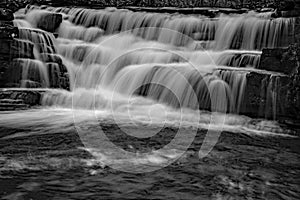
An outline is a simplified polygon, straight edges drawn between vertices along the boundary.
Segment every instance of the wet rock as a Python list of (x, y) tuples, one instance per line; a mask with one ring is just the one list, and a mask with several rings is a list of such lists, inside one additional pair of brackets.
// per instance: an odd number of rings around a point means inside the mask
[(20, 0), (19, 1), (13, 0), (5, 0), (1, 2), (0, 3), (0, 7), (3, 8), (9, 9), (11, 12), (15, 12), (21, 8), (26, 6), (26, 4), (30, 3), (31, 0), (24, 0), (20, 1)]
[(266, 97), (262, 96), (266, 92), (266, 88), (261, 85), (262, 82), (267, 80), (271, 76), (266, 74), (252, 72), (252, 73), (248, 74), (247, 77), (247, 82), (244, 94), (244, 100), (242, 106), (241, 104), (241, 109), (240, 114), (243, 114), (248, 116), (252, 116), (263, 117), (261, 111), (260, 113), (260, 108), (265, 102), (265, 98)]
[(60, 25), (62, 21), (62, 15), (57, 13), (46, 12), (42, 12), (44, 13), (39, 16), (40, 17), (37, 21), (37, 25), (36, 23), (37, 28), (39, 28), (48, 32), (54, 33), (56, 30)]
[(5, 78), (5, 73), (10, 66), (11, 64), (11, 62), (7, 60), (0, 60), (0, 87), (3, 87), (5, 84), (5, 80), (4, 76)]
[(289, 100), (289, 94), (294, 88), (291, 84), (290, 77), (286, 75), (280, 74), (274, 74), (262, 72), (252, 72), (247, 75), (247, 83), (244, 94), (244, 98), (240, 114), (246, 115), (248, 116), (257, 118), (258, 117), (270, 119), (295, 119), (299, 118), (296, 112), (300, 112), (300, 105), (296, 105), (297, 101), (299, 102), (300, 99), (296, 100)]
[(42, 53), (40, 55), (42, 61), (47, 63), (49, 62), (56, 63), (60, 65), (64, 64), (63, 63), (62, 60), (60, 56), (56, 54)]
[(18, 28), (10, 25), (4, 24), (3, 23), (0, 27), (0, 39), (7, 38), (17, 38), (19, 34), (19, 32)]
[(52, 88), (59, 88), (69, 90), (70, 86), (69, 85), (69, 77), (68, 72), (65, 65), (57, 63), (51, 62), (53, 63), (47, 63), (46, 66), (48, 70), (50, 86)]
[(32, 42), (23, 40), (13, 39), (0, 39), (0, 55), (3, 60), (11, 60), (15, 58), (34, 58), (34, 52), (33, 54), (34, 45)]
[(290, 17), (299, 17), (300, 15), (300, 11), (298, 10), (293, 10), (289, 11), (281, 11), (280, 14), (281, 12), (280, 17), (292, 18)]
[(299, 61), (300, 55), (297, 55), (296, 50), (295, 52), (294, 48), (298, 48), (299, 50), (299, 45), (292, 45), (292, 46), (285, 48), (281, 48), (269, 49), (267, 48), (262, 50), (261, 61), (259, 67), (259, 69), (267, 70), (269, 71), (280, 72), (285, 74), (290, 75), (294, 74), (298, 69), (297, 62)]
[(286, 1), (281, 1), (280, 4), (280, 9), (283, 11), (287, 11), (294, 10), (296, 5), (295, 1), (293, 0), (284, 0)]
[(0, 39), (0, 51), (1, 59), (6, 60), (10, 60), (11, 57), (10, 52), (11, 52), (12, 40), (4, 39)]
[[(295, 41), (293, 42), (298, 43), (300, 44), (300, 17), (296, 17), (298, 18), (295, 18), (295, 25), (294, 30), (295, 36), (294, 34), (295, 39), (294, 39)], [(300, 11), (300, 8), (299, 9)]]
[(300, 48), (298, 44), (288, 46), (288, 48), (264, 49), (262, 54), (261, 61), (259, 68), (265, 70), (272, 71), (274, 72), (269, 72), (263, 71), (259, 73), (255, 72), (252, 72), (247, 75), (247, 83), (245, 92), (244, 103), (242, 114), (254, 117), (260, 117), (274, 119), (299, 119), (300, 105)]
[(0, 27), (5, 26), (14, 26), (13, 21), (0, 21)]
[(5, 83), (1, 86), (4, 87), (19, 87), (36, 88), (47, 87), (48, 84), (46, 70), (42, 62), (37, 60), (29, 59), (22, 59), (18, 58), (13, 60), (8, 68), (3, 74), (3, 78), (2, 82)]
[(34, 59), (34, 44), (32, 42), (24, 40), (16, 39), (14, 39), (12, 43), (11, 50), (11, 54), (12, 58), (25, 58)]
[(19, 89), (3, 89), (1, 90), (0, 91), (0, 109), (3, 110), (10, 110), (13, 108), (18, 109), (27, 108), (30, 106), (37, 106), (41, 104), (41, 99), (46, 90), (39, 90)]
[(0, 8), (0, 20), (3, 21), (10, 21), (14, 20), (14, 16), (12, 11), (10, 9), (4, 8)]

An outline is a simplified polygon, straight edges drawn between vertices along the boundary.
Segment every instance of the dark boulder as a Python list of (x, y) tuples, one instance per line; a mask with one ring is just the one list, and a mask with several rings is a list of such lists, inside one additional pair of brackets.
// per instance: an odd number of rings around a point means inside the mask
[(35, 12), (37, 11), (32, 11), (33, 13), (30, 12), (29, 15), (33, 14), (36, 18), (36, 27), (39, 28), (48, 32), (54, 33), (56, 30), (60, 25), (62, 21), (62, 15), (58, 13), (54, 13), (45, 11), (38, 11), (38, 14), (35, 15)]
[(298, 69), (298, 65), (297, 63), (300, 59), (300, 55), (298, 55), (296, 49), (298, 48), (299, 50), (299, 45), (295, 44), (297, 45), (292, 45), (289, 47), (285, 48), (267, 49), (263, 49), (261, 57), (261, 60), (259, 68), (260, 69), (271, 71), (285, 73), (283, 74), (291, 75), (295, 73)]
[(39, 21), (37, 25), (37, 27), (43, 30), (54, 33), (55, 31), (60, 25), (62, 21), (62, 16), (61, 14), (53, 13), (48, 13), (44, 15), (43, 15)]

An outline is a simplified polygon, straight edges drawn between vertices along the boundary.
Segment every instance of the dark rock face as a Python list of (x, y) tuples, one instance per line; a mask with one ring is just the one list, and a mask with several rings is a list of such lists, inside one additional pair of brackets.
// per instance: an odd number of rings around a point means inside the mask
[(263, 51), (260, 65), (260, 69), (276, 72), (281, 72), (279, 73), (271, 73), (262, 71), (261, 73), (252, 72), (247, 75), (247, 82), (244, 100), (244, 105), (241, 113), (250, 116), (257, 117), (261, 117), (273, 119), (300, 119), (300, 62), (300, 48), (299, 44), (295, 44), (283, 49), (267, 49)]
[(61, 57), (56, 54), (42, 53), (40, 54), (41, 58), (42, 61), (47, 63), (49, 62), (56, 63), (60, 65), (64, 64), (63, 63)]
[(28, 58), (33, 59), (34, 57), (33, 48), (34, 50), (34, 45), (32, 42), (21, 40), (16, 39), (12, 40), (0, 40), (0, 47), (2, 48), (0, 51), (1, 56), (2, 54), (2, 58), (8, 59), (21, 58)]
[(241, 104), (241, 109), (240, 114), (243, 114), (249, 116), (254, 116), (262, 117), (264, 116), (259, 116), (261, 104), (265, 102), (264, 98), (262, 94), (266, 93), (266, 88), (261, 86), (261, 84), (264, 80), (268, 79), (270, 75), (266, 75), (261, 73), (251, 73), (247, 75), (247, 82), (244, 94), (244, 100), (242, 106)]
[(14, 61), (6, 65), (7, 67), (2, 74), (2, 80), (1, 87), (36, 88), (43, 88), (47, 87), (52, 88), (58, 88), (65, 89), (69, 90), (70, 87), (69, 82), (69, 77), (67, 69), (65, 65), (57, 63), (51, 62), (44, 63), (40, 61), (31, 59), (15, 59)]
[(253, 117), (258, 117), (270, 119), (290, 119), (288, 118), (296, 119), (297, 117), (296, 112), (291, 112), (290, 107), (295, 104), (287, 101), (289, 91), (293, 88), (290, 85), (290, 77), (285, 75), (279, 74), (273, 74), (261, 72), (261, 73), (256, 72), (252, 72), (247, 75), (247, 84), (245, 90), (244, 103), (242, 106), (241, 114)]
[(10, 10), (6, 8), (0, 8), (0, 20), (3, 21), (12, 21), (14, 19), (13, 12)]
[[(294, 35), (295, 39), (295, 43), (296, 43), (300, 44), (300, 17), (296, 17), (298, 18), (295, 18), (295, 31), (294, 29), (295, 37)], [(300, 11), (300, 8), (299, 9)]]
[[(29, 88), (41, 87), (42, 84), (41, 75), (39, 72), (39, 68), (38, 63), (35, 63), (35, 60), (27, 59), (15, 59), (15, 60), (11, 62), (9, 68), (4, 72), (3, 77), (3, 81), (4, 83), (2, 87), (19, 87), (17, 88), (24, 87), (31, 87)], [(27, 74), (26, 77), (23, 77), (23, 74)]]
[(0, 110), (11, 110), (22, 109), (26, 109), (32, 106), (37, 106), (41, 104), (42, 95), (46, 92), (42, 90), (20, 90), (6, 89), (2, 89), (4, 90), (0, 90)]
[(53, 88), (60, 88), (69, 90), (70, 89), (68, 72), (66, 66), (62, 64), (51, 62), (53, 63), (49, 62), (45, 64), (48, 71), (49, 77), (50, 87)]
[(269, 49), (263, 49), (262, 55), (261, 58), (261, 62), (259, 68), (265, 70), (271, 71), (284, 73), (285, 74), (290, 75), (295, 73), (297, 69), (297, 58), (295, 54), (294, 56), (294, 51), (291, 50), (291, 47), (287, 48)]
[[(37, 22), (36, 26), (44, 31), (21, 29), (14, 27), (12, 20), (15, 19), (11, 10), (4, 8), (0, 8), (0, 83), (0, 87), (15, 87), (38, 88), (49, 87), (54, 88), (69, 89), (69, 78), (66, 66), (63, 63), (60, 57), (55, 54), (56, 50), (53, 43), (51, 43), (52, 39), (51, 33), (46, 32), (54, 32), (59, 26), (62, 21), (62, 15), (43, 11), (37, 15), (40, 18), (35, 21)], [(34, 50), (35, 49), (40, 53), (41, 61), (35, 59)], [(50, 42), (49, 44), (41, 43), (43, 40)]]
[(15, 39), (12, 41), (11, 48), (11, 57), (14, 58), (25, 58), (34, 59), (34, 44), (32, 42), (24, 40)]
[(5, 84), (5, 78), (6, 74), (5, 73), (10, 66), (11, 63), (9, 62), (11, 61), (3, 60), (1, 58), (0, 63), (0, 87), (3, 87)]
[(6, 38), (17, 38), (19, 34), (18, 28), (13, 26), (2, 24), (4, 25), (0, 26), (0, 37), (1, 39)]
[(40, 17), (38, 20), (37, 24), (37, 28), (39, 28), (48, 32), (54, 33), (55, 31), (60, 25), (62, 21), (62, 15), (57, 13), (44, 12)]

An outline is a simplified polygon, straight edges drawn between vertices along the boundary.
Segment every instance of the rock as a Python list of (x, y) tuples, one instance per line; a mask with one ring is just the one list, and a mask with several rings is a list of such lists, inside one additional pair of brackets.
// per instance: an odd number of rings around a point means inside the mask
[(299, 44), (298, 47), (295, 47), (291, 46), (287, 48), (263, 49), (261, 57), (261, 61), (259, 67), (259, 69), (267, 70), (269, 71), (280, 72), (285, 74), (290, 75), (294, 74), (298, 69), (297, 63), (300, 58), (300, 55), (297, 55), (297, 54), (293, 48), (299, 48)]
[(287, 11), (294, 10), (296, 5), (294, 1), (295, 0), (283, 0), (285, 1), (281, 1), (280, 4), (280, 10), (285, 11)]
[(33, 59), (34, 57), (33, 48), (34, 50), (34, 45), (32, 42), (23, 40), (13, 39), (0, 39), (0, 55), (3, 60), (11, 60), (15, 58), (29, 58)]
[(0, 20), (3, 21), (10, 21), (14, 20), (14, 16), (12, 11), (10, 9), (4, 8), (0, 8)]
[(32, 24), (38, 28), (48, 32), (54, 33), (58, 27), (59, 27), (62, 22), (62, 15), (58, 13), (54, 13), (43, 10), (33, 10), (29, 12), (26, 17), (31, 23)]
[(0, 60), (0, 87), (4, 87), (5, 83), (5, 78), (4, 80), (6, 70), (10, 67), (11, 63), (10, 61), (4, 60)]
[(3, 27), (8, 26), (14, 26), (14, 25), (13, 21), (0, 21), (0, 27), (2, 27), (5, 26)]
[(62, 21), (62, 16), (61, 14), (53, 13), (49, 13), (44, 15), (43, 15), (37, 25), (37, 27), (41, 29), (46, 31), (51, 32), (53, 33), (60, 25)]
[(290, 94), (294, 88), (291, 84), (290, 77), (286, 75), (280, 74), (273, 74), (261, 72), (250, 72), (247, 76), (247, 82), (244, 94), (243, 104), (241, 106), (240, 114), (241, 114), (256, 118), (260, 117), (261, 118), (281, 120), (284, 119), (300, 119), (297, 113), (300, 112), (300, 106), (299, 104), (300, 96), (298, 92), (298, 99), (293, 99), (289, 100)]
[(11, 53), (12, 40), (6, 39), (0, 39), (0, 54), (2, 59), (5, 60), (11, 60), (11, 55), (10, 51)]
[(12, 43), (11, 50), (11, 54), (12, 58), (25, 58), (34, 59), (34, 47), (35, 47), (34, 43), (33, 43), (29, 41), (17, 39), (14, 39)]
[(291, 45), (287, 48), (273, 49), (265, 49), (263, 52), (259, 69), (280, 72), (282, 73), (273, 73), (263, 72), (259, 73), (253, 72), (247, 75), (247, 83), (244, 100), (245, 106), (242, 111), (243, 114), (255, 117), (262, 117), (274, 119), (300, 119), (299, 111), (300, 113), (300, 47), (299, 44)]
[(19, 36), (19, 32), (18, 28), (10, 25), (4, 24), (3, 23), (0, 27), (0, 39), (7, 38), (17, 38)]
[(40, 53), (55, 53), (56, 50), (54, 44), (54, 39), (53, 34), (47, 32), (39, 29), (28, 29), (20, 28), (19, 31), (20, 35), (20, 39), (26, 40), (30, 41), (34, 43), (37, 49)]
[(69, 77), (68, 72), (65, 65), (56, 63), (47, 63), (46, 65), (48, 70), (50, 86), (52, 88), (59, 88), (69, 90), (70, 88), (69, 81)]
[(23, 59), (17, 58), (19, 59), (14, 59), (10, 64), (6, 71), (3, 74), (3, 80), (0, 82), (5, 83), (0, 87), (27, 87), (34, 88), (47, 87), (49, 83), (48, 84), (48, 79), (46, 69), (44, 65), (41, 61), (30, 59)]
[(47, 63), (49, 62), (56, 63), (60, 65), (61, 65), (63, 64), (62, 60), (60, 56), (56, 54), (42, 53), (41, 52), (40, 57), (42, 61)]
[(293, 17), (299, 17), (300, 15), (300, 11), (298, 10), (292, 10), (290, 11), (281, 11), (280, 17), (290, 18)]
[(52, 88), (57, 88), (69, 90), (70, 88), (69, 77), (68, 72), (66, 68), (63, 64), (53, 63), (44, 63), (38, 60), (28, 59), (15, 59), (11, 62), (7, 62), (2, 61), (2, 66), (0, 69), (0, 87), (4, 88), (7, 87), (37, 88), (43, 88), (47, 87)]
[[(295, 42), (295, 43), (299, 43), (300, 45), (300, 17), (296, 17), (298, 18), (295, 18), (295, 25), (294, 29), (295, 27), (294, 31), (295, 35), (294, 34), (295, 40), (294, 38)], [(300, 8), (299, 9), (300, 11)]]
[(21, 8), (23, 7), (31, 1), (32, 0), (24, 0), (20, 1), (20, 0), (19, 1), (13, 0), (4, 0), (4, 3), (3, 1), (1, 2), (0, 3), (0, 7), (2, 8), (6, 8), (12, 11), (13, 13), (17, 11)]
[(39, 90), (21, 89), (4, 89), (0, 90), (0, 109), (3, 110), (7, 109), (11, 109), (13, 103), (15, 105), (19, 104), (19, 106), (15, 106), (15, 108), (27, 108), (30, 106), (37, 106), (41, 104), (41, 99), (43, 95), (45, 92), (45, 90)]

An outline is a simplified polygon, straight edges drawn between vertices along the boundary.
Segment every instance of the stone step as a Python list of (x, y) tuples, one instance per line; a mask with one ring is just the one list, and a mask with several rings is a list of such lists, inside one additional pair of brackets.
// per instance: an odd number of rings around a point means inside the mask
[(261, 61), (259, 67), (258, 66), (259, 69), (271, 71), (283, 73), (289, 75), (296, 74), (299, 68), (300, 54), (300, 44), (295, 44), (293, 45), (288, 46), (290, 47), (282, 48), (272, 48), (274, 49), (267, 48), (263, 49), (261, 57)]
[(34, 58), (34, 52), (33, 54), (34, 45), (32, 42), (18, 39), (13, 39), (9, 38), (5, 39), (6, 38), (0, 38), (0, 55), (3, 61), (4, 60), (10, 60), (14, 58)]
[(28, 109), (29, 107), (30, 106), (26, 104), (22, 104), (6, 103), (0, 103), (0, 111), (4, 111), (15, 110), (19, 110)]
[[(40, 105), (42, 96), (47, 90), (43, 89), (28, 89), (24, 88), (24, 89), (19, 88), (19, 89), (8, 88), (6, 89), (0, 89), (0, 100), (5, 101), (1, 103), (0, 104), (2, 104), (2, 107), (9, 106), (13, 107), (13, 105), (20, 105), (21, 108), (24, 105), (28, 105), (28, 107)], [(17, 102), (21, 102), (19, 103), (21, 104), (15, 104), (14, 99)], [(22, 104), (21, 101), (23, 102)]]
[(22, 104), (25, 102), (21, 99), (0, 99), (0, 103), (3, 104)]

